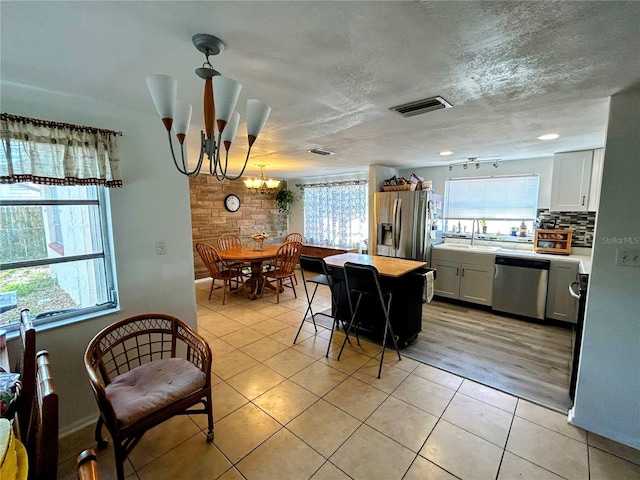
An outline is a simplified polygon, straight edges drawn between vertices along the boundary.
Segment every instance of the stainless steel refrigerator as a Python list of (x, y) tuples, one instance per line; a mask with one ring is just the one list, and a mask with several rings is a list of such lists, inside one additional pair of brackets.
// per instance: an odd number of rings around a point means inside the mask
[(427, 191), (404, 191), (400, 192), (380, 192), (374, 194), (374, 220), (376, 227), (376, 254), (384, 256), (409, 259), (430, 262), (432, 244), (442, 243), (442, 208), (443, 196)]

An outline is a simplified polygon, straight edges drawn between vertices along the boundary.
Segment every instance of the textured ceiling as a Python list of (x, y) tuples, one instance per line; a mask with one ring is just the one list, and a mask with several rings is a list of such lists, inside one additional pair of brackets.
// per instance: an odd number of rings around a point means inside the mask
[[(93, 99), (156, 114), (144, 81), (149, 73), (165, 73), (178, 78), (179, 95), (195, 107), (189, 141), (192, 152), (197, 147), (202, 121), (202, 82), (193, 72), (205, 59), (192, 45), (191, 38), (194, 33), (209, 33), (224, 39), (227, 49), (211, 61), (216, 69), (244, 84), (238, 108), (243, 117), (247, 98), (259, 98), (272, 105), (272, 114), (255, 146), (250, 164), (268, 163), (267, 175), (288, 178), (364, 171), (372, 163), (398, 168), (415, 168), (475, 157), (509, 160), (547, 156), (555, 152), (599, 147), (604, 144), (610, 95), (640, 82), (640, 2), (563, 2), (559, 1), (501, 2), (302, 2), (58, 2), (1, 2), (1, 80), (7, 84), (21, 84)], [(406, 119), (388, 110), (392, 106), (435, 95), (441, 95), (455, 107)], [(243, 157), (247, 142), (239, 136), (232, 149), (237, 157)], [(553, 131), (562, 136), (554, 142), (540, 142), (536, 136)], [(322, 157), (306, 153), (311, 148), (331, 149), (336, 155)], [(438, 152), (451, 149), (455, 154), (443, 161)], [(257, 173), (251, 164), (247, 173)]]

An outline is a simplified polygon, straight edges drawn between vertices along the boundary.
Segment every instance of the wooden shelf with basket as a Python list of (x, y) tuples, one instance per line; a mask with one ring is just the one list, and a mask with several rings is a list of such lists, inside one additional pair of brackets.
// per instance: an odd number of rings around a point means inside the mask
[(553, 230), (537, 229), (534, 236), (534, 251), (537, 253), (544, 253), (564, 255), (569, 255), (571, 252), (572, 231), (556, 229)]

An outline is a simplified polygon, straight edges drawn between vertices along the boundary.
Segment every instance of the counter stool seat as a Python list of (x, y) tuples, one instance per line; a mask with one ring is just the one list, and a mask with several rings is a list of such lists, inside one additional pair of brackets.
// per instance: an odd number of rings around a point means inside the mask
[[(311, 313), (310, 318), (317, 333), (317, 326), (315, 320), (315, 315), (322, 315), (333, 319), (328, 348), (325, 356), (328, 357), (334, 330), (339, 327), (339, 323), (342, 322), (346, 335), (345, 341), (349, 341), (346, 329), (347, 321), (340, 319), (338, 304), (339, 293), (344, 283), (344, 279), (335, 278), (329, 271), (324, 258), (305, 255), (300, 255), (299, 262), (308, 305), (293, 343), (295, 344), (305, 321), (307, 321), (307, 313)], [(319, 285), (329, 286), (335, 308), (335, 317), (322, 312), (313, 313), (312, 305)], [(314, 284), (313, 292), (309, 296), (309, 289), (307, 284)], [(307, 278), (307, 274), (317, 273), (314, 276)]]

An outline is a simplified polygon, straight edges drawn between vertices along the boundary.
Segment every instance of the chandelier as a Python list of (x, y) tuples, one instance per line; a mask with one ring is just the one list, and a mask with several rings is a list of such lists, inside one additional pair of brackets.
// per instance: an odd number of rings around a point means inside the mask
[[(192, 38), (195, 47), (206, 56), (206, 60), (201, 67), (196, 69), (195, 73), (205, 80), (204, 93), (204, 118), (205, 130), (201, 132), (201, 147), (198, 161), (194, 170), (189, 171), (185, 155), (184, 142), (191, 122), (192, 105), (176, 102), (177, 92), (177, 80), (167, 75), (150, 75), (146, 77), (147, 85), (158, 113), (168, 133), (170, 149), (174, 163), (179, 172), (189, 177), (196, 177), (200, 172), (205, 154), (209, 161), (209, 173), (221, 181), (225, 179), (235, 180), (241, 177), (246, 167), (252, 147), (267, 120), (272, 107), (261, 101), (250, 98), (247, 102), (247, 122), (248, 150), (242, 169), (238, 175), (232, 176), (227, 171), (229, 150), (234, 139), (239, 123), (240, 117), (235, 109), (242, 85), (231, 78), (222, 76), (210, 63), (209, 56), (218, 54), (226, 47), (223, 41), (214, 36), (206, 34), (196, 34)], [(181, 162), (176, 159), (172, 138), (172, 129), (176, 135), (180, 148)], [(224, 161), (220, 159), (222, 144), (225, 149)], [(217, 126), (217, 142), (215, 138), (214, 120)]]
[(267, 165), (257, 165), (260, 169), (260, 177), (256, 179), (254, 178), (248, 178), (243, 180), (247, 188), (255, 191), (255, 193), (265, 194), (268, 193), (272, 193), (278, 188), (280, 184), (280, 180), (269, 179), (265, 178), (264, 171), (264, 167)]

